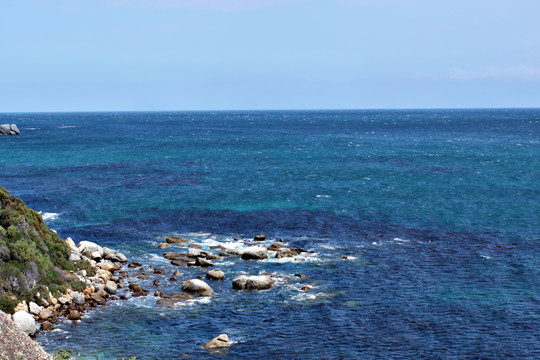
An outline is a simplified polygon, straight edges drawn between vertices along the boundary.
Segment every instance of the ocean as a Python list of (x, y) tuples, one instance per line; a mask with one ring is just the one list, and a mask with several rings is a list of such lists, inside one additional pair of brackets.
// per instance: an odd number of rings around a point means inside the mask
[[(39, 333), (38, 342), (48, 351), (69, 348), (81, 359), (174, 359), (179, 358), (288, 359), (540, 359), (540, 109), (459, 110), (168, 112), (38, 113), (0, 114), (0, 123), (16, 123), (23, 135), (0, 137), (0, 184), (43, 215), (47, 224), (65, 238), (94, 241), (125, 253), (130, 260), (161, 268), (168, 275), (139, 281), (151, 292), (148, 296), (113, 302), (84, 314), (82, 323), (59, 322), (54, 331)], [(224, 282), (207, 281), (217, 293), (213, 297), (187, 301), (173, 309), (157, 306), (152, 281), (158, 279), (160, 292), (178, 292), (181, 284), (166, 280), (176, 270), (181, 270), (180, 282), (205, 274), (205, 268), (177, 268), (163, 258), (157, 246), (169, 235), (183, 236), (206, 249), (216, 245), (237, 249), (250, 245), (255, 234), (267, 234), (267, 246), (282, 238), (285, 244), (311, 251), (294, 258), (246, 261), (233, 257), (214, 262), (226, 275)], [(249, 292), (232, 290), (231, 279), (237, 275), (271, 273), (277, 284), (270, 290)], [(201, 346), (223, 332), (234, 342), (229, 348), (211, 352)]]

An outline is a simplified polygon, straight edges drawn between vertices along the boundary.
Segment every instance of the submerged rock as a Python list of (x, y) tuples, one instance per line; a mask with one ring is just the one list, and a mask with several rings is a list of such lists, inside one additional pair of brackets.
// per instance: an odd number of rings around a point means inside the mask
[(210, 286), (203, 281), (198, 279), (193, 279), (185, 281), (182, 285), (182, 290), (185, 292), (198, 294), (202, 296), (211, 296), (215, 293), (214, 292)]
[(291, 257), (293, 256), (293, 252), (290, 248), (282, 247), (280, 248), (278, 248), (276, 252), (275, 258), (286, 258)]
[(233, 289), (240, 290), (263, 290), (271, 288), (275, 284), (271, 277), (266, 275), (254, 276), (249, 276), (241, 275), (232, 280), (232, 285)]
[(250, 246), (245, 249), (240, 257), (244, 260), (248, 260), (255, 259), (255, 260), (266, 259), (268, 258), (268, 251), (265, 247), (257, 246)]
[(170, 237), (166, 237), (166, 242), (169, 243), (185, 243), (189, 242), (189, 240), (184, 238), (178, 237), (168, 236)]
[(214, 349), (223, 347), (230, 346), (230, 343), (228, 335), (224, 334), (220, 334), (220, 335), (214, 338), (204, 345), (205, 350), (206, 349)]

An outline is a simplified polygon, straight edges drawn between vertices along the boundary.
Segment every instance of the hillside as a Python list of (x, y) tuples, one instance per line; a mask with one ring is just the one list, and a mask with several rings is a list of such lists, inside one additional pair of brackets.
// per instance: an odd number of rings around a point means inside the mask
[(68, 288), (80, 289), (83, 285), (76, 277), (69, 273), (75, 270), (81, 265), (76, 262), (69, 261), (70, 248), (57, 234), (46, 226), (40, 214), (33, 210), (28, 208), (22, 200), (14, 196), (10, 196), (7, 190), (0, 186), (0, 309), (10, 314), (20, 300), (32, 300), (37, 292), (44, 294), (53, 293), (63, 293)]

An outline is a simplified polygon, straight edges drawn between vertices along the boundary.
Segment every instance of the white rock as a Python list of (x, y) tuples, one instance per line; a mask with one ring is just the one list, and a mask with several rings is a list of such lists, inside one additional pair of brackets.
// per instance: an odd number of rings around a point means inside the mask
[(190, 279), (192, 280), (185, 281), (182, 285), (182, 290), (185, 292), (192, 293), (196, 293), (202, 296), (211, 296), (215, 293), (214, 292), (210, 286), (203, 281), (198, 279)]
[(72, 296), (72, 302), (78, 305), (83, 305), (85, 302), (85, 298), (82, 294), (78, 293), (74, 293)]
[(30, 302), (29, 305), (29, 312), (34, 315), (38, 316), (43, 309), (44, 308), (40, 306), (34, 302)]
[(257, 259), (255, 260), (263, 259), (267, 259), (268, 257), (268, 252), (267, 248), (260, 246), (250, 246), (245, 249), (241, 256), (243, 260)]
[(25, 333), (30, 336), (33, 336), (37, 331), (37, 326), (35, 321), (33, 317), (28, 313), (23, 311), (19, 311), (13, 314), (12, 318), (15, 324)]
[(79, 252), (79, 250), (76, 245), (74, 241), (73, 241), (71, 237), (69, 237), (65, 239), (66, 244), (71, 248), (77, 250), (75, 251)]
[(117, 269), (117, 268), (111, 261), (107, 260), (102, 260), (96, 265), (99, 267), (103, 270), (110, 271), (108, 272), (116, 271)]
[(103, 256), (103, 248), (97, 244), (92, 242), (86, 241), (81, 241), (78, 248), (81, 253), (87, 256), (92, 258), (92, 254), (96, 252), (100, 253), (98, 254), (101, 259)]
[(107, 282), (104, 289), (105, 289), (106, 292), (112, 295), (116, 294), (117, 290), (117, 285), (115, 282), (111, 281), (107, 281)]

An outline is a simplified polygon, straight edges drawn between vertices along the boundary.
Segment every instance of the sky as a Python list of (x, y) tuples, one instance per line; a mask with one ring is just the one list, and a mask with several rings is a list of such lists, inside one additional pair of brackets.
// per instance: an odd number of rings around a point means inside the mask
[(0, 0), (0, 112), (213, 110), (473, 108), (540, 107), (540, 1), (536, 0), (50, 0)]

